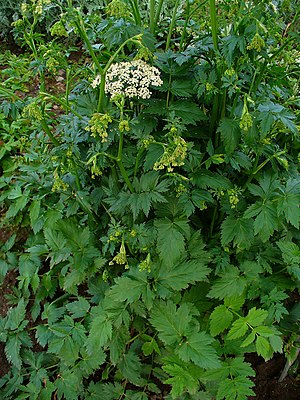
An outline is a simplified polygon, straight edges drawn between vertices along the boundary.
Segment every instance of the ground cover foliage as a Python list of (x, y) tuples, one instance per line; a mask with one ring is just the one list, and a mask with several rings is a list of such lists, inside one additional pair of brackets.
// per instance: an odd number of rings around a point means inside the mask
[(17, 284), (7, 298), (10, 308), (0, 319), (0, 337), (10, 369), (0, 380), (1, 399), (136, 399), (148, 398), (242, 400), (254, 395), (252, 378), (255, 372), (245, 360), (245, 353), (256, 353), (268, 361), (277, 352), (284, 352), (291, 365), (297, 353), (299, 326), (300, 235), (299, 116), (299, 11), (293, 1), (153, 1), (140, 3), (136, 1), (86, 2), (31, 0), (23, 3), (10, 31), (26, 52), (18, 57), (7, 51), (1, 53), (2, 77), (0, 92), (1, 222), (8, 235), (1, 248), (0, 273), (1, 283), (12, 273)]

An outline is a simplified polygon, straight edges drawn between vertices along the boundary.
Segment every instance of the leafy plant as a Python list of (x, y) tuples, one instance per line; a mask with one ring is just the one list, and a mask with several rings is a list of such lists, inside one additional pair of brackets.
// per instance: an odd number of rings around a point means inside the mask
[[(296, 297), (299, 286), (299, 225), (300, 221), (299, 136), (299, 99), (296, 79), (297, 59), (295, 26), (298, 14), (291, 9), (291, 27), (283, 38), (279, 15), (269, 2), (234, 2), (237, 12), (233, 21), (228, 2), (217, 6), (214, 1), (186, 5), (176, 2), (171, 11), (168, 2), (150, 2), (148, 6), (113, 0), (96, 16), (74, 6), (71, 1), (61, 5), (65, 11), (52, 30), (53, 40), (46, 44), (42, 35), (37, 34), (39, 15), (47, 15), (47, 4), (28, 3), (15, 27), (31, 52), (29, 68), (40, 84), (37, 91), (28, 95), (13, 91), (27, 88), (29, 78), (19, 79), (22, 64), (13, 59), (7, 67), (14, 71), (14, 81), (6, 79), (0, 87), (2, 102), (1, 132), (4, 143), (1, 189), (2, 224), (15, 232), (1, 250), (0, 276), (2, 280), (14, 269), (18, 284), (9, 298), (12, 308), (0, 321), (6, 356), (13, 368), (0, 381), (2, 399), (24, 398), (59, 399), (145, 399), (154, 394), (163, 394), (166, 399), (195, 399), (242, 400), (254, 395), (253, 370), (247, 359), (247, 353), (255, 353), (268, 361), (277, 352), (288, 352), (298, 330)], [(81, 61), (70, 62), (73, 50), (61, 36), (72, 35), (72, 43), (78, 43)], [(50, 92), (52, 78), (61, 83), (61, 90)], [(27, 231), (24, 241), (16, 240), (21, 227)], [(202, 20), (196, 12), (199, 8), (204, 11)], [(288, 56), (292, 60), (287, 67), (283, 62)]]

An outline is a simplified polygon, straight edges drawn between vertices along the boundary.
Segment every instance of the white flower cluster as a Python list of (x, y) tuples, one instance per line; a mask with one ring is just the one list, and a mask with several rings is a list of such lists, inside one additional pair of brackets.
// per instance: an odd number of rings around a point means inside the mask
[[(105, 92), (111, 95), (112, 98), (117, 95), (123, 95), (128, 98), (135, 98), (147, 99), (151, 97), (151, 92), (149, 89), (150, 85), (157, 86), (161, 86), (163, 82), (160, 77), (160, 71), (155, 67), (151, 66), (144, 61), (140, 59), (127, 62), (122, 62), (111, 65), (106, 74), (106, 82)], [(95, 87), (99, 85), (100, 81), (99, 77), (96, 77), (91, 86)]]

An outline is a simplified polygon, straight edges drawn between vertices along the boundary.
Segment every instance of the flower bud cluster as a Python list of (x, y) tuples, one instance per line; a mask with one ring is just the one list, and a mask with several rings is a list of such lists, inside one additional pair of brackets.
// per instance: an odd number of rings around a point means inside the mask
[(52, 192), (57, 192), (66, 191), (68, 188), (68, 184), (66, 183), (60, 178), (58, 173), (56, 169), (53, 174), (54, 180), (52, 187)]
[(129, 9), (127, 5), (124, 1), (120, 0), (112, 0), (107, 6), (105, 10), (106, 10), (107, 15), (110, 16), (120, 19), (121, 18), (127, 19), (130, 15)]
[(114, 265), (114, 263), (118, 264), (119, 265), (124, 265), (127, 270), (128, 266), (126, 251), (124, 243), (122, 241), (119, 252), (116, 255), (109, 263), (109, 265)]
[[(121, 94), (122, 95), (128, 98), (136, 98), (147, 99), (151, 97), (151, 92), (149, 89), (150, 85), (157, 86), (161, 86), (163, 82), (160, 77), (160, 72), (157, 68), (150, 65), (140, 59), (127, 62), (122, 62), (111, 65), (106, 74), (106, 82), (105, 92), (113, 97)], [(92, 84), (94, 88), (98, 86), (101, 79), (98, 75)]]
[(51, 26), (50, 31), (51, 36), (55, 36), (66, 37), (68, 36), (68, 34), (66, 30), (64, 25), (61, 20), (56, 22)]
[(27, 105), (26, 105), (23, 110), (22, 112), (22, 116), (26, 118), (31, 118), (37, 121), (41, 121), (43, 118), (42, 112), (38, 105), (35, 103), (31, 103)]
[(186, 141), (182, 137), (178, 136), (174, 136), (169, 142), (166, 146), (162, 155), (159, 159), (154, 165), (153, 170), (161, 170), (167, 168), (167, 172), (172, 172), (175, 167), (184, 165), (184, 161), (186, 157), (187, 153), (188, 145)]
[(239, 125), (240, 128), (246, 132), (252, 127), (253, 123), (253, 119), (248, 110), (247, 104), (245, 101), (244, 104), (241, 119)]
[(94, 113), (92, 117), (89, 122), (89, 125), (84, 129), (91, 132), (91, 136), (95, 138), (100, 137), (102, 143), (106, 142), (107, 140), (108, 135), (107, 130), (108, 126), (112, 121), (112, 119), (109, 114)]
[(265, 47), (265, 42), (263, 38), (258, 34), (260, 33), (256, 33), (251, 42), (247, 47), (248, 50), (252, 50), (253, 49), (259, 52)]
[(146, 271), (150, 273), (151, 271), (151, 260), (150, 253), (148, 253), (146, 257), (139, 265), (139, 269), (140, 273), (142, 271)]
[(239, 202), (239, 197), (241, 194), (241, 190), (237, 187), (233, 187), (235, 188), (229, 189), (227, 191), (228, 198), (232, 209), (236, 208), (236, 207)]

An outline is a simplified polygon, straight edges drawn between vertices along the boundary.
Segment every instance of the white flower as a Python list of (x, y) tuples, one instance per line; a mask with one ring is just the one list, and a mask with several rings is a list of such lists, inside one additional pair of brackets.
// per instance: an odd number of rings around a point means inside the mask
[(99, 75), (97, 75), (95, 79), (93, 81), (91, 85), (94, 89), (98, 86), (100, 85), (101, 80), (101, 76)]
[[(134, 61), (112, 64), (108, 70), (106, 76), (106, 82), (105, 92), (113, 97), (120, 94), (126, 97), (131, 98), (135, 97), (145, 99), (150, 98), (151, 92), (149, 89), (150, 85), (157, 86), (161, 86), (163, 82), (160, 77), (160, 71), (155, 67), (149, 65), (143, 60), (139, 59)], [(95, 88), (100, 82), (95, 82), (97, 78), (93, 82)]]

